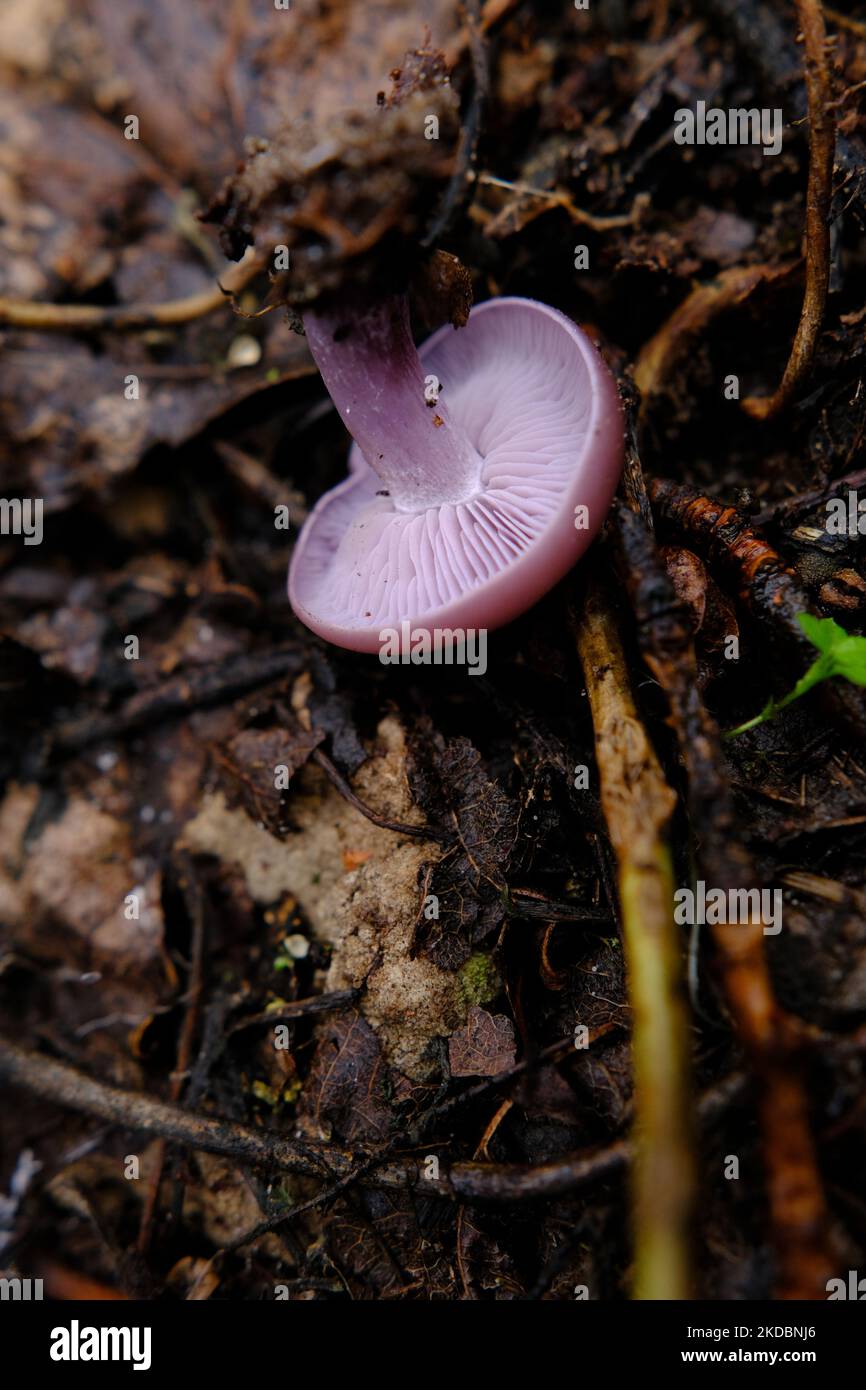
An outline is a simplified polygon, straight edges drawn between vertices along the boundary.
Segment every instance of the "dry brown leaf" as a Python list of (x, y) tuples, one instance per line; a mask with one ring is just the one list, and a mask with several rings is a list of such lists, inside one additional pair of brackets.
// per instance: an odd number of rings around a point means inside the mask
[(476, 1005), (470, 1009), (466, 1025), (454, 1032), (449, 1040), (449, 1061), (452, 1076), (494, 1076), (506, 1071), (514, 1064), (516, 1053), (514, 1023), (505, 1015), (493, 1015)]

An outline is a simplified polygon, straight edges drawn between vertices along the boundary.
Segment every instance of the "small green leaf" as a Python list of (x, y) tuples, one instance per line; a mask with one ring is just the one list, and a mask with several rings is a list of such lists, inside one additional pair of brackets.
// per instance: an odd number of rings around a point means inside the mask
[(822, 652), (826, 653), (830, 651), (840, 642), (845, 640), (848, 636), (845, 630), (830, 618), (817, 618), (807, 613), (801, 613), (797, 615), (798, 623), (809, 641)]
[(800, 678), (790, 692), (781, 699), (771, 699), (760, 713), (736, 728), (726, 732), (725, 738), (734, 737), (765, 722), (822, 681), (838, 676), (858, 685), (866, 686), (866, 637), (850, 635), (832, 619), (815, 617), (807, 613), (797, 614), (797, 621), (809, 641), (821, 654)]
[(838, 674), (853, 683), (866, 686), (866, 638), (857, 636), (847, 636), (844, 641), (839, 642), (832, 650), (830, 654), (834, 669), (834, 674)]

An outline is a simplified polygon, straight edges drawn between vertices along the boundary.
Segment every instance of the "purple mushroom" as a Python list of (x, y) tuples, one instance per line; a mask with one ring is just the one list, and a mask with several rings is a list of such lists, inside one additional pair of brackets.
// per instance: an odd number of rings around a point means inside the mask
[(562, 313), (539, 302), (518, 298), (493, 299), (474, 307), (464, 329), (441, 328), (417, 350), (411, 336), (406, 298), (395, 295), (365, 306), (304, 313), (309, 348), (342, 419), (355, 440), (349, 459), (349, 477), (319, 500), (301, 531), (289, 571), (289, 597), (295, 613), (311, 629), (335, 644), (359, 651), (378, 651), (382, 629), (402, 628), (429, 634), (500, 627), (528, 609), (570, 570), (602, 525), (617, 485), (623, 461), (623, 419), (614, 379), (588, 337)]

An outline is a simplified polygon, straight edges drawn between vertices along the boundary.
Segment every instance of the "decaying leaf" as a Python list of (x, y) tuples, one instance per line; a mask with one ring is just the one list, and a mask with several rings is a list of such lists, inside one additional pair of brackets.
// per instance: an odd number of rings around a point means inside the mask
[(291, 778), (306, 761), (313, 749), (321, 743), (324, 735), (318, 732), (282, 727), (247, 729), (236, 735), (220, 756), (220, 765), (227, 781), (240, 797), (241, 803), (253, 820), (266, 826), (271, 833), (285, 835), (288, 829), (285, 819), (286, 792)]
[(491, 1014), (478, 1006), (472, 1006), (465, 1027), (454, 1031), (449, 1041), (449, 1062), (452, 1076), (494, 1076), (509, 1069), (515, 1061), (515, 1044), (514, 1025), (507, 1016)]
[(391, 1101), (393, 1090), (375, 1033), (359, 1013), (349, 1010), (340, 1016), (327, 1020), (320, 1026), (314, 1066), (304, 1088), (300, 1115), (313, 1132), (328, 1137), (335, 1135), (347, 1142), (359, 1139), (382, 1142), (389, 1137), (394, 1118)]
[(428, 731), (425, 737), (414, 737), (410, 744), (409, 774), (416, 801), (456, 829), (456, 843), (434, 867), (425, 884), (425, 894), (436, 899), (437, 915), (419, 913), (417, 941), (426, 955), (449, 970), (458, 969), (469, 957), (474, 946), (488, 938), (504, 919), (503, 885), (517, 834), (518, 812), (513, 802), (486, 774), (478, 751), (464, 738), (448, 743)]

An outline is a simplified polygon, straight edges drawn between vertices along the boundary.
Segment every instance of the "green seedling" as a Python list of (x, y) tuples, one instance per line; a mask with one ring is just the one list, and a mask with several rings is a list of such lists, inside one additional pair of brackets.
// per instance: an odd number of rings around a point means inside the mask
[(779, 700), (771, 698), (759, 714), (725, 734), (726, 739), (735, 737), (766, 722), (818, 684), (830, 678), (841, 677), (857, 685), (866, 686), (866, 637), (850, 635), (831, 618), (820, 619), (804, 613), (797, 615), (797, 620), (808, 640), (818, 650), (819, 655), (790, 692)]

